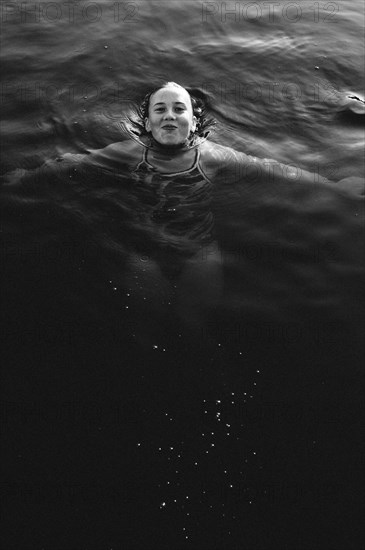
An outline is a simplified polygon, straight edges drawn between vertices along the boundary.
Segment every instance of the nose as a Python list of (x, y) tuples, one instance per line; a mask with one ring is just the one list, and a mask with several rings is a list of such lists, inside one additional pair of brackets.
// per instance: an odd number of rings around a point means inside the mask
[(164, 119), (167, 120), (175, 119), (174, 113), (173, 113), (172, 109), (167, 109), (164, 116)]

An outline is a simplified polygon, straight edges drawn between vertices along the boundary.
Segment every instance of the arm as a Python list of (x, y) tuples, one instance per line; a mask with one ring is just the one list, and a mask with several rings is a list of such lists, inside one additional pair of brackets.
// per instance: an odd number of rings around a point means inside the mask
[(111, 144), (104, 148), (100, 149), (90, 149), (85, 161), (89, 164), (105, 168), (114, 168), (114, 169), (123, 165), (133, 166), (138, 161), (141, 156), (141, 152), (142, 146), (132, 140), (125, 140), (127, 141), (118, 142)]
[(141, 145), (131, 140), (114, 143), (101, 149), (89, 149), (87, 154), (65, 153), (55, 159), (47, 160), (41, 165), (30, 170), (22, 169), (17, 169), (4, 175), (5, 184), (13, 184), (24, 183), (27, 179), (38, 180), (42, 178), (50, 179), (58, 176), (72, 179), (79, 172), (89, 169), (109, 170), (118, 173), (123, 165), (129, 167), (135, 165), (141, 155)]
[(331, 183), (327, 179), (319, 175), (319, 173), (312, 173), (304, 170), (298, 166), (294, 165), (286, 165), (271, 159), (254, 157), (227, 147), (222, 146), (211, 142), (206, 142), (204, 149), (202, 147), (202, 165), (205, 172), (210, 179), (214, 179), (222, 183), (232, 184), (244, 182), (254, 184), (262, 182), (269, 183), (279, 182), (320, 183)]

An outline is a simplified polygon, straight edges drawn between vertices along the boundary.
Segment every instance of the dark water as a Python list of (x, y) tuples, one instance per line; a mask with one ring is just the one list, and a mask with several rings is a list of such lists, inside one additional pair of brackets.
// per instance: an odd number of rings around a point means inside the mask
[[(238, 14), (225, 17), (223, 3), (177, 2), (81, 3), (11, 3), (3, 6), (2, 172), (4, 179), (2, 195), (4, 360), (2, 369), (3, 489), (3, 519), (7, 523), (6, 548), (30, 550), (213, 549), (241, 550), (357, 550), (361, 548), (362, 491), (361, 428), (363, 365), (363, 202), (353, 178), (363, 174), (363, 89), (362, 2), (344, 1), (333, 3), (240, 3)], [(190, 261), (181, 248), (163, 247), (155, 228), (135, 224), (135, 214), (142, 198), (132, 190), (130, 173), (82, 169), (82, 154), (122, 139), (120, 122), (132, 104), (163, 79), (202, 90), (219, 124), (212, 140), (247, 153), (276, 160), (329, 178), (332, 185), (306, 184), (267, 181), (258, 187), (242, 179), (230, 187), (216, 181), (212, 189), (213, 239)], [(67, 153), (75, 154), (63, 162), (54, 160)]]

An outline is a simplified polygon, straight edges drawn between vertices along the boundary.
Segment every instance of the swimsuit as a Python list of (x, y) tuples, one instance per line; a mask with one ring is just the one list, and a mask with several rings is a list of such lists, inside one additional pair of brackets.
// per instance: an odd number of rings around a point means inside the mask
[(147, 161), (148, 149), (144, 147), (142, 159), (132, 173), (134, 191), (137, 196), (137, 215), (139, 220), (148, 230), (148, 237), (155, 236), (150, 243), (148, 254), (162, 261), (162, 255), (169, 265), (173, 259), (176, 267), (181, 266), (181, 259), (185, 259), (197, 253), (202, 246), (212, 242), (213, 218), (210, 205), (212, 184), (205, 175), (200, 165), (200, 150), (197, 146), (193, 164), (188, 170), (172, 173), (161, 173)]

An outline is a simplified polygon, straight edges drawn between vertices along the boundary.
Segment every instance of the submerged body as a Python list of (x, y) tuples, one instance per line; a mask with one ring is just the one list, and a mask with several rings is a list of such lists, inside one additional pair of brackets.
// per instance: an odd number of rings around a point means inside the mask
[(194, 165), (205, 180), (211, 182), (216, 179), (220, 184), (226, 183), (230, 184), (250, 182), (271, 181), (275, 180), (305, 183), (330, 183), (318, 174), (305, 171), (297, 166), (289, 166), (267, 158), (260, 159), (221, 145), (210, 140), (204, 140), (195, 147), (187, 148), (172, 152), (168, 149), (158, 148), (150, 148), (141, 142), (130, 140), (115, 143), (99, 150), (90, 150), (88, 161), (112, 169), (124, 165), (133, 173), (141, 163), (148, 169), (165, 176), (188, 172)]
[[(128, 130), (124, 140), (82, 155), (65, 154), (55, 162), (46, 163), (44, 170), (45, 179), (51, 181), (55, 172), (69, 172), (72, 179), (85, 168), (84, 191), (90, 196), (89, 181), (105, 174), (113, 176), (112, 190), (120, 190), (120, 197), (116, 197), (118, 204), (123, 205), (120, 218), (126, 214), (125, 233), (120, 234), (128, 254), (127, 269), (123, 277), (128, 287), (137, 277), (144, 289), (151, 287), (152, 280), (168, 299), (177, 293), (180, 305), (185, 311), (184, 318), (191, 317), (197, 299), (211, 305), (223, 289), (223, 264), (217, 239), (214, 233), (213, 196), (216, 204), (223, 211), (254, 200), (259, 194), (266, 199), (260, 203), (260, 213), (264, 206), (270, 210), (270, 194), (283, 192), (282, 202), (285, 211), (286, 195), (291, 195), (292, 204), (296, 204), (300, 213), (305, 212), (305, 188), (312, 186), (317, 208), (324, 213), (330, 206), (334, 191), (358, 197), (363, 191), (361, 178), (348, 178), (338, 183), (330, 182), (316, 173), (307, 172), (296, 166), (287, 166), (271, 159), (260, 159), (208, 140), (197, 110), (193, 111), (193, 100), (184, 88), (170, 84), (152, 93), (144, 112), (141, 134)], [(234, 193), (244, 194), (243, 201), (234, 201)], [(97, 184), (103, 194), (104, 181), (101, 176)], [(230, 233), (224, 239), (233, 242), (234, 235)], [(226, 199), (229, 194), (233, 197), (227, 205)], [(101, 208), (99, 201), (96, 207)]]

